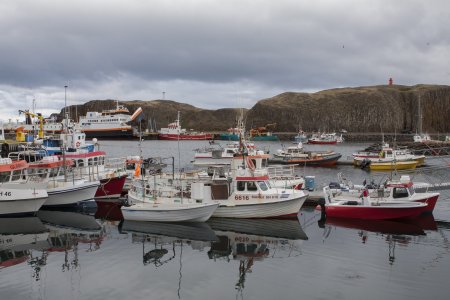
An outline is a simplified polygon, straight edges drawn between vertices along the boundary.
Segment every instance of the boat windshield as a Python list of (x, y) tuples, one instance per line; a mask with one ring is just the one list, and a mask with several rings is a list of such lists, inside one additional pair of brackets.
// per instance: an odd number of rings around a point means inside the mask
[(404, 187), (395, 187), (393, 191), (393, 198), (401, 198), (408, 197), (408, 189)]
[(268, 188), (267, 184), (263, 181), (258, 181), (258, 184), (261, 190), (263, 191), (267, 191), (268, 189)]
[(10, 178), (10, 172), (0, 172), (0, 182), (9, 182)]

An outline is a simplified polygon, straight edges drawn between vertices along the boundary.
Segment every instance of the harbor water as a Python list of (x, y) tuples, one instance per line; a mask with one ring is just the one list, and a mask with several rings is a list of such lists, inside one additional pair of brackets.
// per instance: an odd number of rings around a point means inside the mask
[[(295, 299), (448, 299), (450, 267), (450, 190), (442, 190), (433, 214), (407, 221), (357, 221), (333, 219), (323, 220), (319, 211), (310, 206), (302, 207), (297, 220), (239, 220), (213, 219), (203, 224), (165, 224), (122, 221), (118, 207), (113, 205), (103, 205), (63, 211), (41, 211), (34, 217), (0, 219), (0, 299)], [(207, 141), (150, 141), (143, 141), (140, 148), (138, 141), (100, 141), (100, 150), (106, 151), (109, 157), (139, 156), (173, 158), (175, 170), (190, 170), (195, 149), (210, 146)], [(331, 168), (302, 167), (295, 170), (301, 176), (314, 176), (314, 187), (320, 190), (324, 184), (337, 180), (338, 172), (357, 185), (365, 181), (382, 182), (390, 173), (369, 172), (344, 164)], [(409, 174), (415, 182), (441, 183), (450, 181), (449, 170), (437, 168), (449, 162), (441, 158), (427, 159), (428, 172), (418, 170)], [(369, 145), (365, 143), (346, 143), (339, 145), (304, 145), (307, 150), (334, 150), (341, 153), (343, 161), (349, 160), (352, 153)], [(273, 153), (282, 146), (280, 142), (257, 142), (257, 146)], [(284, 146), (292, 146), (286, 140)]]

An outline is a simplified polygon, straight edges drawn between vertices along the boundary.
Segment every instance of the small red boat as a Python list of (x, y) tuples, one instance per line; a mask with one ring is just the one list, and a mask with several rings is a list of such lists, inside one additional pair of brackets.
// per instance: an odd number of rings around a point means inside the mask
[(428, 204), (426, 203), (407, 201), (371, 201), (368, 195), (368, 191), (365, 190), (361, 198), (353, 197), (348, 197), (348, 199), (334, 200), (329, 187), (325, 187), (324, 192), (326, 201), (325, 206), (325, 212), (327, 217), (346, 218), (356, 219), (377, 220), (402, 219), (415, 217), (420, 215), (428, 210)]

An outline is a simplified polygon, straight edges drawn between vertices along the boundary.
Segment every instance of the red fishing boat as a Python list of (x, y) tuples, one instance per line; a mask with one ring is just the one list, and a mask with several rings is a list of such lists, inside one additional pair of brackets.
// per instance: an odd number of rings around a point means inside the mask
[(181, 128), (180, 119), (180, 112), (178, 112), (177, 118), (174, 122), (169, 124), (167, 128), (162, 128), (159, 132), (158, 138), (161, 140), (209, 140), (213, 139), (213, 134), (206, 133), (200, 132), (189, 132)]
[(416, 217), (420, 215), (428, 210), (428, 204), (426, 203), (406, 201), (374, 201), (370, 199), (368, 190), (364, 190), (361, 197), (349, 197), (337, 200), (332, 194), (329, 187), (324, 187), (325, 201), (326, 202), (324, 206), (327, 217), (346, 218), (355, 219), (378, 220), (400, 219)]

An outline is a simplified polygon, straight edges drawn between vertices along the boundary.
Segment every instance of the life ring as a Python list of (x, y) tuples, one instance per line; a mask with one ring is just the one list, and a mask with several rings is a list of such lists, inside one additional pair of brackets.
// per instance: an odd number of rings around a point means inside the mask
[(78, 140), (76, 143), (76, 147), (78, 148), (80, 146), (80, 142)]
[(246, 161), (247, 161), (247, 165), (250, 170), (253, 171), (255, 170), (255, 166), (253, 162), (250, 157), (247, 156)]

